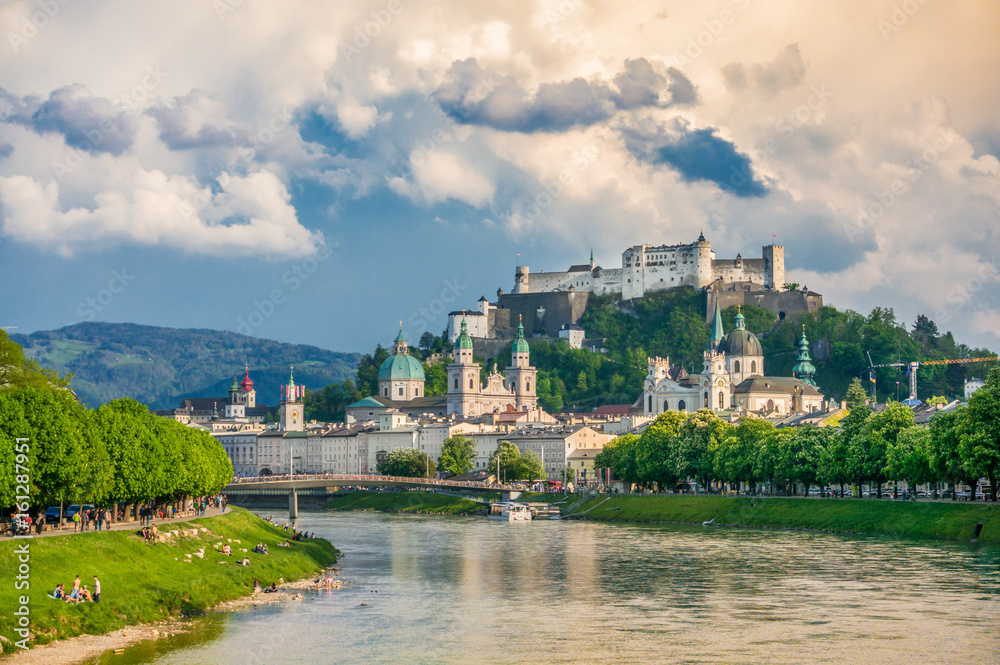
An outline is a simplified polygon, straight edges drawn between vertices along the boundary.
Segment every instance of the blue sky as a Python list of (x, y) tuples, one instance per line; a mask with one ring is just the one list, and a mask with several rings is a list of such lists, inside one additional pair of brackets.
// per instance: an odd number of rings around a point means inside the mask
[(1000, 265), (995, 254), (1000, 191), (1000, 56), (994, 46), (1000, 15), (990, 4), (914, 4), (909, 14), (890, 1), (810, 8), (790, 1), (638, 2), (625, 7), (571, 0), (536, 0), (514, 6), (433, 2), (207, 2), (135, 3), (57, 1), (46, 10), (36, 2), (14, 1), (0, 6), (0, 324), (24, 333), (90, 319), (235, 330), (338, 350), (369, 350), (375, 341), (390, 342), (400, 319), (410, 337), (444, 328), (446, 313), (511, 287), (517, 251), (532, 269), (559, 270), (586, 260), (592, 247), (599, 264), (618, 267), (622, 250), (636, 243), (689, 243), (703, 230), (720, 256), (757, 256), (774, 233), (786, 249), (788, 279), (806, 284), (839, 308), (892, 305), (904, 321), (924, 312), (967, 343), (1000, 347)]

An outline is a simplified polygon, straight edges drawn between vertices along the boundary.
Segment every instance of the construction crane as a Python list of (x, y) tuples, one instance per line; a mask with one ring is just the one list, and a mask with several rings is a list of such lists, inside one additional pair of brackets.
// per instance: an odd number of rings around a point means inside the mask
[[(920, 366), (938, 365), (961, 364), (980, 362), (989, 362), (998, 360), (998, 356), (993, 356), (989, 357), (920, 361), (913, 361), (906, 363), (890, 363), (875, 365), (870, 365), (871, 370), (882, 367), (906, 367), (909, 369), (905, 375), (909, 377), (910, 389), (910, 394), (906, 403), (911, 404), (917, 404), (917, 371)], [(871, 364), (870, 354), (869, 359)]]

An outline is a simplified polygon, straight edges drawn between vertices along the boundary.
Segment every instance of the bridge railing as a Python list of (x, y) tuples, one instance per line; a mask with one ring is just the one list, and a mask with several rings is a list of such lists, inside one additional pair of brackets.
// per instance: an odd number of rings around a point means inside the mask
[(366, 481), (382, 483), (389, 482), (410, 485), (431, 486), (501, 491), (508, 491), (515, 488), (508, 485), (498, 484), (481, 483), (470, 481), (455, 481), (431, 478), (418, 478), (363, 474), (352, 475), (346, 474), (282, 474), (276, 475), (249, 477), (236, 477), (226, 486), (235, 488), (241, 485), (281, 483), (290, 482), (327, 481), (333, 483), (351, 485), (364, 485)]

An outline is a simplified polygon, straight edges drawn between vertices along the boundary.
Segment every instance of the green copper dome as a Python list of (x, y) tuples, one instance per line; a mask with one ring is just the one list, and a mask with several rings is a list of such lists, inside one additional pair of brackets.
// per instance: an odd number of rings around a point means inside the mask
[(464, 317), (461, 324), (461, 331), (455, 343), (455, 348), (460, 349), (473, 349), (473, 345), (471, 337), (468, 335), (467, 324)]
[(234, 379), (229, 389), (229, 392), (238, 392), (240, 391), (240, 387), (235, 376), (234, 375)]
[(420, 362), (415, 357), (408, 355), (393, 355), (388, 357), (383, 363), (380, 368), (378, 376), (378, 380), (425, 380), (425, 376), (423, 368)]
[(519, 354), (528, 354), (530, 350), (527, 342), (524, 337), (524, 332), (523, 323), (519, 322), (517, 337), (513, 345), (512, 353)]

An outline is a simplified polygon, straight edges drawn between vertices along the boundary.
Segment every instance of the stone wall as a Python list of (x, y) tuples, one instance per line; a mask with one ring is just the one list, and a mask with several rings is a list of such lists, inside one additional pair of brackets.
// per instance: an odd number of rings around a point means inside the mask
[(587, 292), (571, 291), (516, 294), (505, 294), (498, 297), (498, 306), (510, 311), (510, 322), (515, 328), (520, 315), (524, 326), (526, 338), (538, 335), (558, 338), (558, 332), (563, 324), (577, 324), (585, 311), (590, 294)]

